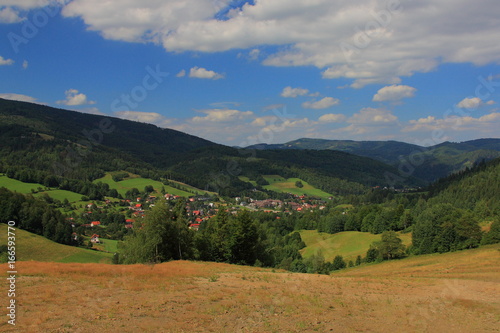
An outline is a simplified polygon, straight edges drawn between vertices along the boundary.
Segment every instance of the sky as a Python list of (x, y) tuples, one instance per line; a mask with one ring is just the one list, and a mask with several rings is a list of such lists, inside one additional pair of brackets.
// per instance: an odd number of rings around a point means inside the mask
[(0, 0), (0, 98), (32, 102), (70, 110), (138, 121), (178, 130), (222, 144), (243, 147), (258, 143), (278, 144), (305, 137), (344, 140), (395, 140), (426, 146), (448, 141), (458, 142), (482, 138), (500, 138), (500, 2), (496, 0), (377, 0), (121, 0)]

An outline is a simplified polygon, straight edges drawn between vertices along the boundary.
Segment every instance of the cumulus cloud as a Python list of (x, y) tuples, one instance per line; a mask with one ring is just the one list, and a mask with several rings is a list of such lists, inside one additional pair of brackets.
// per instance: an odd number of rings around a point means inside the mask
[(342, 114), (325, 114), (318, 118), (319, 122), (326, 123), (338, 123), (342, 122), (346, 120), (346, 116)]
[(70, 89), (66, 91), (65, 90), (66, 100), (60, 100), (55, 103), (70, 106), (75, 106), (91, 104), (95, 104), (95, 101), (90, 101), (85, 94), (79, 92), (78, 90), (74, 89)]
[(299, 96), (304, 96), (308, 94), (309, 92), (309, 90), (308, 89), (298, 88), (293, 88), (290, 86), (288, 86), (284, 88), (280, 95), (283, 97), (288, 98), (295, 98)]
[(363, 108), (357, 113), (352, 116), (348, 119), (348, 122), (354, 124), (388, 124), (396, 122), (398, 118), (392, 114), (389, 110), (372, 108)]
[(483, 101), (479, 98), (478, 97), (475, 97), (471, 98), (465, 98), (456, 105), (460, 108), (472, 109), (475, 109), (482, 105), (483, 105)]
[(15, 62), (11, 59), (6, 59), (1, 56), (0, 57), (0, 66), (5, 65), (11, 65)]
[(383, 102), (381, 101), (397, 101), (406, 98), (414, 97), (416, 90), (415, 88), (405, 85), (393, 85), (387, 86), (382, 88), (378, 90), (377, 94), (374, 94), (373, 101)]
[(205, 114), (205, 116), (197, 116), (190, 119), (194, 122), (228, 122), (237, 120), (241, 120), (254, 115), (253, 111), (243, 111), (227, 109), (212, 109), (208, 110), (204, 110), (198, 111)]
[(149, 0), (138, 1), (128, 0), (57, 0), (3, 0), (2, 16), (5, 21), (15, 21), (20, 19), (16, 14), (16, 8), (27, 9), (39, 8), (49, 4), (60, 3), (64, 5), (62, 12), (64, 17), (80, 17), (90, 30), (99, 32), (104, 38), (132, 42), (149, 42), (162, 45), (167, 51), (180, 52), (185, 51), (218, 52), (242, 48), (249, 58), (261, 58), (262, 52), (253, 51), (262, 45), (286, 46), (267, 50), (263, 64), (271, 66), (315, 66), (322, 70), (323, 78), (347, 78), (352, 80), (351, 87), (360, 88), (368, 84), (399, 84), (402, 77), (430, 71), (443, 63), (472, 63), (479, 66), (500, 61), (500, 44), (496, 43), (500, 18), (492, 8), (497, 8), (497, 0), (483, 0), (480, 6), (471, 6), (469, 0), (446, 0), (440, 1), (424, 0), (416, 2), (382, 1), (280, 0), (244, 1), (235, 6), (233, 0), (171, 0), (167, 1)]
[(140, 122), (154, 124), (160, 127), (166, 127), (172, 122), (164, 116), (158, 113), (152, 112), (130, 111), (118, 111), (114, 113), (117, 117), (124, 119)]
[[(432, 116), (409, 121), (407, 125), (401, 131), (416, 135), (420, 135), (423, 133), (440, 133), (439, 137), (444, 138), (447, 140), (453, 140), (462, 141), (468, 139), (477, 138), (477, 133), (479, 132), (486, 137), (499, 138), (498, 129), (500, 126), (500, 113), (496, 112), (492, 112), (492, 113), (476, 118), (469, 116), (451, 116), (440, 119)], [(429, 134), (427, 134), (427, 141), (429, 141)], [(430, 137), (436, 136), (435, 134)]]
[[(469, 0), (416, 1), (382, 1), (280, 0), (244, 1), (235, 6), (233, 0), (171, 0), (167, 1), (149, 0), (138, 1), (130, 0), (58, 0), (63, 6), (62, 16), (82, 18), (89, 30), (99, 32), (104, 38), (132, 42), (148, 42), (161, 45), (169, 52), (195, 51), (200, 52), (217, 52), (239, 49), (250, 58), (264, 58), (263, 64), (271, 66), (315, 66), (321, 70), (324, 78), (346, 78), (352, 80), (351, 87), (360, 88), (368, 84), (401, 84), (401, 77), (431, 71), (443, 63), (470, 63), (481, 65), (500, 62), (500, 44), (496, 43), (500, 17), (493, 8), (497, 8), (497, 0), (482, 0), (481, 6), (471, 6)], [(6, 22), (20, 20), (16, 13), (16, 8), (31, 9), (55, 3), (50, 0), (3, 0), (2, 17)], [(266, 54), (254, 50), (263, 45), (284, 46), (266, 49)]]
[(12, 93), (0, 93), (0, 98), (11, 100), (24, 102), (37, 103), (37, 99), (33, 97), (25, 95)]
[(304, 108), (311, 109), (325, 109), (339, 104), (341, 100), (331, 97), (324, 97), (324, 98), (318, 101), (312, 102), (306, 102), (302, 103), (302, 107)]
[(8, 24), (21, 22), (23, 19), (20, 17), (18, 12), (16, 11), (11, 7), (5, 7), (7, 8), (0, 9), (0, 23)]
[(176, 74), (176, 77), (184, 77), (186, 75), (186, 71), (185, 70), (181, 70), (180, 72)]
[(216, 73), (215, 71), (205, 69), (205, 68), (195, 66), (195, 67), (191, 68), (189, 73), (189, 77), (191, 78), (208, 79), (216, 80), (224, 78), (223, 74)]

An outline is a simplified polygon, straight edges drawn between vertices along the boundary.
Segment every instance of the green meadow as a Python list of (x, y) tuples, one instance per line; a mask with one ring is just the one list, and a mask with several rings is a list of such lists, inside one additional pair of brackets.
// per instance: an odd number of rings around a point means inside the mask
[[(308, 196), (320, 197), (324, 199), (332, 196), (332, 195), (321, 190), (316, 188), (305, 181), (301, 179), (297, 178), (290, 178), (286, 179), (278, 175), (267, 175), (263, 178), (270, 184), (263, 187), (266, 189), (271, 190), (276, 192), (291, 193), (299, 196), (304, 194)], [(303, 184), (302, 188), (297, 187), (295, 183), (299, 181)]]
[(190, 186), (184, 184), (178, 183), (183, 189), (178, 189), (171, 186), (165, 185), (161, 182), (153, 180), (132, 175), (132, 176), (119, 182), (115, 182), (112, 178), (112, 174), (108, 173), (103, 177), (94, 181), (95, 183), (100, 182), (105, 183), (109, 185), (111, 189), (116, 189), (123, 197), (126, 192), (134, 188), (138, 189), (139, 191), (143, 191), (145, 187), (151, 185), (157, 193), (161, 192), (162, 187), (164, 187), (166, 192), (175, 195), (186, 197), (193, 196), (193, 193), (185, 191), (187, 190), (195, 192), (197, 194), (201, 194), (206, 193), (200, 190)]
[(27, 194), (28, 193), (32, 193), (32, 190), (36, 191), (39, 188), (45, 188), (45, 186), (41, 184), (35, 183), (24, 183), (20, 181), (13, 179), (9, 178), (3, 174), (0, 174), (0, 187), (4, 187), (8, 189), (8, 190), (15, 191), (19, 193)]
[[(300, 234), (307, 247), (303, 249), (300, 252), (305, 259), (321, 251), (326, 261), (332, 261), (336, 255), (341, 255), (347, 261), (352, 260), (354, 261), (358, 255), (364, 257), (371, 244), (375, 241), (381, 241), (381, 235), (375, 235), (367, 232), (347, 231), (334, 234), (322, 233), (315, 230), (302, 230)], [(404, 234), (398, 233), (398, 235), (402, 240), (405, 245), (411, 244), (411, 233)]]
[[(112, 253), (108, 253), (81, 248), (60, 244), (47, 239), (41, 236), (16, 228), (15, 232), (16, 242), (16, 255), (18, 261), (32, 261), (56, 262), (95, 263), (111, 263)], [(6, 244), (7, 228), (7, 224), (0, 224), (0, 244)]]
[(70, 203), (80, 203), (82, 195), (74, 192), (64, 190), (52, 189), (48, 189), (47, 191), (44, 185), (36, 183), (25, 183), (18, 180), (12, 179), (0, 173), (0, 187), (4, 187), (8, 189), (19, 193), (28, 194), (33, 193), (32, 190), (37, 192), (39, 188), (43, 189), (43, 190), (34, 194), (35, 197), (40, 195), (46, 194), (52, 198), (58, 200), (63, 201), (67, 198)]

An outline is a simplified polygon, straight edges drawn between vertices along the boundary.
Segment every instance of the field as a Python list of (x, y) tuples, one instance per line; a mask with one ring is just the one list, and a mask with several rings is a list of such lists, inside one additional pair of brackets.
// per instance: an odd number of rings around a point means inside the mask
[[(327, 261), (332, 261), (336, 255), (342, 255), (345, 261), (353, 260), (354, 262), (358, 255), (365, 256), (367, 251), (372, 243), (381, 239), (381, 235), (376, 235), (365, 232), (348, 231), (334, 234), (320, 233), (315, 230), (304, 230), (300, 232), (301, 236), (307, 247), (301, 250), (302, 257), (307, 258), (321, 250), (323, 255)], [(411, 244), (411, 233), (404, 234), (398, 233), (399, 237), (403, 240), (403, 244), (407, 245)]]
[[(46, 261), (63, 262), (67, 263), (71, 262), (82, 263), (111, 263), (112, 254), (59, 244), (40, 236), (16, 228), (16, 252), (18, 261)], [(7, 224), (0, 224), (0, 244), (6, 244)]]
[(35, 183), (24, 183), (20, 181), (13, 179), (9, 178), (6, 176), (2, 174), (0, 174), (0, 187), (4, 187), (12, 191), (16, 191), (16, 192), (25, 194), (30, 193), (34, 190), (36, 191), (39, 187), (42, 188), (46, 187), (41, 184)]
[[(17, 324), (15, 328), (6, 323), (6, 316), (0, 323), (0, 331), (9, 332), (219, 332), (498, 332), (500, 315), (500, 244), (477, 249), (446, 254), (424, 256), (343, 270), (328, 276), (324, 275), (302, 274), (215, 263), (177, 261), (155, 265), (132, 265), (128, 266), (96, 264), (21, 262), (17, 263)], [(7, 271), (6, 265), (0, 265), (0, 269)]]
[[(20, 181), (13, 179), (7, 177), (7, 176), (0, 174), (0, 187), (4, 187), (12, 191), (15, 191), (19, 193), (27, 194), (32, 193), (32, 190), (36, 191), (40, 188), (45, 189), (44, 185), (36, 183), (24, 183)], [(66, 197), (70, 203), (81, 203), (81, 199), (82, 195), (74, 192), (64, 190), (50, 189), (52, 190), (37, 192), (39, 193), (34, 194), (35, 197), (44, 194), (48, 194), (51, 198), (63, 201)]]
[(125, 193), (133, 188), (137, 188), (139, 191), (143, 191), (146, 186), (151, 185), (155, 190), (158, 194), (160, 192), (162, 187), (164, 187), (167, 193), (168, 193), (185, 197), (193, 196), (195, 194), (185, 191), (187, 189), (198, 194), (204, 194), (202, 191), (186, 185), (179, 185), (185, 189), (185, 190), (177, 189), (171, 186), (165, 185), (161, 182), (135, 176), (126, 179), (119, 182), (115, 182), (112, 178), (111, 174), (107, 174), (104, 177), (96, 180), (93, 182), (100, 182), (105, 183), (109, 185), (111, 189), (116, 189), (123, 197)]
[[(291, 193), (297, 195), (304, 195), (310, 196), (319, 197), (324, 199), (332, 196), (332, 195), (314, 187), (306, 182), (298, 178), (292, 178), (286, 179), (278, 175), (267, 175), (262, 177), (270, 184), (264, 186), (264, 188), (273, 191), (287, 193)], [(303, 187), (299, 189), (296, 185), (297, 180), (303, 183)]]

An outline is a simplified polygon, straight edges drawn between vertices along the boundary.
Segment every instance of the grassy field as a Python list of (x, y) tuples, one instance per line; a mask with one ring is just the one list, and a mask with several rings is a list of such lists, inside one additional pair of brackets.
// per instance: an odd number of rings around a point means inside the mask
[[(45, 261), (86, 263), (111, 263), (112, 254), (90, 250), (59, 244), (38, 235), (33, 234), (23, 230), (16, 229), (16, 252), (18, 261)], [(7, 228), (7, 224), (0, 224), (0, 244), (6, 244)]]
[(45, 188), (45, 186), (41, 184), (35, 183), (24, 183), (20, 181), (13, 179), (9, 178), (6, 176), (2, 174), (0, 174), (0, 187), (4, 187), (12, 191), (15, 191), (19, 193), (31, 193), (32, 189), (36, 191), (39, 187), (41, 188)]
[(242, 181), (250, 183), (254, 186), (257, 186), (257, 182), (255, 181), (250, 180), (248, 177), (244, 176), (239, 176), (238, 178)]
[(45, 193), (51, 197), (51, 198), (56, 199), (61, 201), (65, 201), (63, 200), (67, 198), (70, 203), (77, 203), (81, 202), (82, 194), (80, 194), (73, 192), (65, 190), (53, 190), (49, 191), (46, 191), (35, 194), (35, 197), (41, 195)]
[[(27, 194), (32, 193), (32, 190), (36, 191), (40, 188), (45, 189), (44, 185), (36, 183), (24, 183), (20, 181), (13, 179), (9, 178), (2, 174), (0, 174), (0, 187), (4, 187), (12, 191), (15, 191), (19, 193)], [(39, 196), (45, 193), (54, 199), (62, 201), (67, 198), (70, 203), (77, 203), (81, 201), (82, 194), (64, 190), (50, 189), (52, 190), (38, 192), (33, 196)]]
[[(498, 332), (500, 313), (500, 244), (477, 249), (446, 254), (423, 256), (342, 270), (330, 275), (298, 274), (267, 269), (212, 263), (176, 261), (155, 265), (122, 265), (22, 262), (17, 264), (17, 325), (12, 327), (4, 320), (0, 321), (0, 332), (83, 332), (90, 331), (115, 332), (368, 332)], [(0, 270), (7, 271), (6, 265), (0, 265)]]
[[(332, 196), (332, 195), (314, 187), (306, 182), (298, 178), (292, 178), (286, 179), (278, 175), (267, 175), (263, 176), (269, 183), (269, 185), (265, 185), (264, 188), (277, 192), (290, 193), (297, 195), (305, 195), (318, 197), (323, 198), (327, 198)], [(302, 188), (296, 187), (296, 182), (298, 181), (302, 182), (303, 186)]]
[[(186, 197), (193, 196), (194, 194), (181, 189), (177, 189), (173, 187), (165, 185), (161, 182), (135, 176), (123, 180), (119, 182), (115, 182), (112, 178), (111, 174), (108, 173), (102, 178), (96, 180), (93, 182), (100, 182), (108, 184), (110, 188), (115, 189), (124, 197), (125, 193), (133, 188), (137, 188), (139, 191), (143, 191), (146, 186), (151, 185), (154, 189), (159, 194), (163, 186), (167, 193), (180, 196)], [(180, 185), (187, 189), (201, 194), (205, 193), (192, 187), (185, 185)]]
[(100, 238), (101, 244), (95, 244), (94, 247), (103, 251), (109, 252), (112, 253), (118, 252), (118, 247), (117, 249), (118, 243), (118, 241), (116, 240), (107, 239), (103, 238)]
[[(381, 239), (381, 235), (376, 235), (365, 232), (348, 231), (334, 234), (320, 233), (315, 230), (304, 230), (300, 232), (301, 236), (307, 247), (301, 250), (302, 257), (307, 258), (321, 250), (323, 255), (327, 261), (332, 261), (336, 255), (342, 255), (345, 261), (353, 260), (354, 262), (358, 255), (365, 256), (367, 251), (372, 243)], [(411, 233), (403, 234), (399, 233), (399, 236), (405, 245), (411, 244)]]

